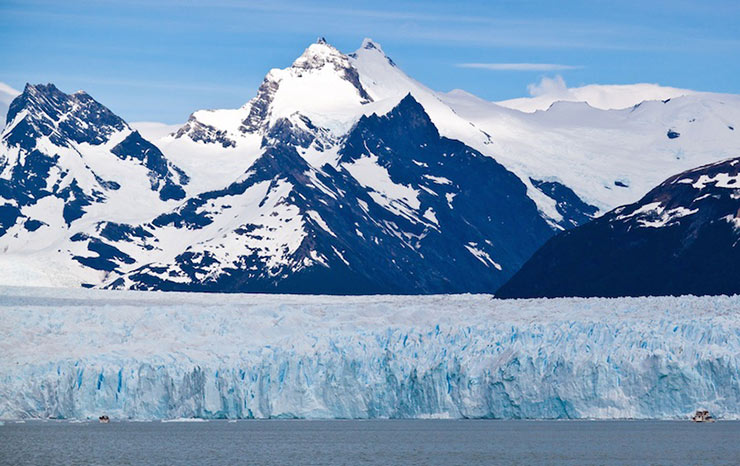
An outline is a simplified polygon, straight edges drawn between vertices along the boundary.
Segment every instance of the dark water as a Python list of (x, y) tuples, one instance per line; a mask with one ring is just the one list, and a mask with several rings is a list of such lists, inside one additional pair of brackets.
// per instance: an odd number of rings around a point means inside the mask
[(77, 424), (58, 421), (17, 423), (8, 422), (0, 428), (0, 463), (11, 465), (185, 465), (270, 464), (422, 465), (555, 464), (653, 465), (696, 464), (719, 465), (740, 464), (740, 422), (718, 422), (714, 424), (695, 424), (688, 422), (639, 421), (456, 421), (448, 420), (304, 421), (275, 420), (271, 421), (214, 421), (202, 423), (159, 423), (114, 422), (106, 425), (95, 422)]

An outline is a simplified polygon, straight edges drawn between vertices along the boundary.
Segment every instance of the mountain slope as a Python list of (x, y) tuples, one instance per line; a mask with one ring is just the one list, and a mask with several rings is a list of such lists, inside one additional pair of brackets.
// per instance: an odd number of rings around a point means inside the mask
[[(113, 288), (221, 291), (266, 291), (312, 293), (414, 293), (483, 291), (493, 289), (511, 275), (537, 246), (553, 233), (517, 177), (492, 160), (456, 141), (441, 137), (420, 104), (409, 94), (386, 115), (362, 117), (342, 143), (336, 165), (326, 164), (319, 170), (308, 163), (297, 150), (316, 142), (310, 135), (286, 120), (278, 126), (280, 133), (271, 135), (265, 152), (241, 179), (223, 190), (208, 192), (189, 200), (186, 204), (144, 226), (155, 237), (161, 236), (159, 229), (200, 231), (207, 240), (190, 245), (170, 262), (148, 264), (110, 283)], [(243, 210), (232, 215), (238, 204)]]
[[(460, 114), (443, 100), (439, 94), (406, 75), (383, 51), (377, 43), (367, 39), (356, 52), (346, 55), (322, 40), (308, 47), (290, 67), (283, 70), (270, 70), (258, 91), (257, 96), (239, 109), (196, 111), (188, 122), (175, 135), (161, 139), (158, 144), (169, 158), (192, 174), (192, 186), (201, 186), (199, 172), (208, 172), (195, 165), (205, 154), (230, 173), (245, 171), (260, 152), (262, 136), (282, 118), (295, 121), (299, 115), (310, 120), (323, 146), (320, 151), (309, 149), (301, 152), (308, 162), (319, 169), (324, 163), (336, 163), (336, 145), (363, 116), (386, 113), (409, 93), (420, 103), (442, 136), (458, 140), (499, 162), (496, 146), (491, 135)], [(528, 176), (518, 174), (527, 188), (528, 196), (533, 199), (543, 214), (556, 229), (573, 226), (573, 219), (564, 217), (555, 206), (565, 200), (537, 189)], [(581, 196), (567, 188), (569, 198)], [(206, 180), (202, 186), (212, 189), (216, 187)]]
[[(440, 96), (460, 116), (474, 123), (493, 137), (490, 155), (521, 178), (556, 182), (568, 187), (585, 203), (598, 207), (600, 213), (634, 202), (669, 176), (698, 166), (732, 157), (740, 152), (740, 96), (719, 94), (698, 93), (663, 101), (648, 101), (624, 110), (599, 110), (584, 103), (558, 102), (546, 111), (531, 114), (505, 108), (464, 93)], [(559, 218), (550, 199), (542, 199), (537, 205), (552, 218)]]
[(559, 103), (545, 112), (526, 114), (462, 93), (440, 94), (407, 76), (373, 41), (365, 40), (359, 50), (347, 55), (320, 39), (285, 69), (270, 70), (253, 99), (236, 109), (195, 111), (181, 128), (151, 142), (85, 93), (64, 94), (52, 86), (30, 86), (14, 101), (0, 145), (0, 276), (4, 283), (220, 291), (274, 291), (347, 293), (420, 293), (494, 290), (510, 277), (535, 249), (556, 232), (577, 226), (616, 206), (635, 201), (666, 175), (739, 153), (740, 139), (733, 126), (740, 117), (740, 97), (701, 93), (664, 102), (648, 102), (622, 111), (601, 111), (583, 104)]
[[(22, 93), (11, 103), (7, 117), (7, 125), (0, 136), (0, 245), (4, 253), (1, 261), (13, 270), (25, 263), (30, 267), (53, 274), (77, 268), (75, 264), (87, 262), (88, 250), (96, 248), (93, 244), (69, 242), (79, 232), (90, 233), (105, 217), (139, 221), (186, 195), (182, 186), (187, 184), (188, 178), (180, 169), (168, 161), (157, 147), (144, 139), (121, 119), (83, 91), (67, 95), (50, 85), (27, 85)], [(46, 268), (36, 265), (36, 259), (27, 257), (36, 253), (39, 261), (47, 264)]]
[[(166, 155), (189, 173), (187, 166), (203, 159), (199, 154), (205, 154), (230, 173), (243, 173), (259, 152), (263, 130), (279, 119), (303, 115), (322, 131), (323, 145), (334, 146), (363, 115), (386, 113), (409, 92), (421, 104), (442, 136), (459, 140), (483, 154), (492, 157), (518, 176), (527, 187), (527, 194), (556, 229), (563, 229), (582, 222), (571, 218), (557, 206), (575, 199), (601, 213), (637, 200), (650, 189), (671, 174), (732, 156), (740, 151), (740, 132), (734, 130), (740, 120), (740, 96), (698, 93), (663, 101), (650, 101), (622, 110), (599, 110), (582, 103), (560, 102), (547, 111), (531, 114), (503, 107), (463, 92), (443, 93), (436, 92), (408, 76), (388, 57), (377, 43), (367, 38), (356, 52), (345, 55), (324, 41), (312, 45), (286, 70), (270, 70), (255, 98), (239, 109), (198, 111), (193, 114), (194, 121), (175, 136), (162, 139), (158, 144)], [(333, 160), (330, 150), (318, 154), (311, 150), (304, 154), (311, 163), (320, 165)], [(207, 173), (198, 164), (192, 175), (194, 185), (198, 185), (199, 172)]]
[(683, 172), (669, 178), (636, 203), (619, 208), (585, 225), (562, 233), (548, 241), (497, 293), (498, 297), (623, 296), (701, 294), (740, 294), (740, 171), (740, 157)]

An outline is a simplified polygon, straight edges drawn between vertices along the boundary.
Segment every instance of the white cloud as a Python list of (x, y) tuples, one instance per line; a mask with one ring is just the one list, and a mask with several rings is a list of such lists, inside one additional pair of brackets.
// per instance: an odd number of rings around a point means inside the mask
[(539, 83), (530, 83), (527, 87), (530, 96), (555, 95), (567, 95), (568, 91), (568, 88), (562, 76), (557, 75), (553, 78), (543, 77)]
[(156, 141), (164, 137), (177, 131), (184, 123), (174, 124), (167, 124), (159, 122), (154, 122), (140, 121), (138, 122), (130, 122), (129, 125), (136, 130), (146, 139), (150, 141)]
[(9, 106), (12, 101), (20, 92), (8, 85), (0, 81), (0, 130), (4, 129), (6, 122), (6, 117), (8, 110)]
[(500, 71), (553, 71), (578, 69), (582, 67), (578, 66), (561, 64), (536, 63), (463, 63), (456, 66), (464, 68), (482, 69)]
[(21, 93), (19, 91), (4, 83), (0, 81), (0, 102), (8, 104), (18, 95)]
[(618, 109), (630, 107), (646, 100), (663, 100), (693, 93), (696, 91), (684, 89), (661, 86), (657, 84), (643, 83), (624, 85), (604, 85), (594, 84), (578, 87), (568, 87), (562, 76), (558, 75), (552, 77), (543, 77), (539, 82), (528, 84), (527, 89), (530, 97), (520, 98), (497, 102), (498, 104), (526, 112), (533, 112), (539, 110), (546, 110), (554, 103), (559, 101), (584, 102), (595, 108), (604, 109)]

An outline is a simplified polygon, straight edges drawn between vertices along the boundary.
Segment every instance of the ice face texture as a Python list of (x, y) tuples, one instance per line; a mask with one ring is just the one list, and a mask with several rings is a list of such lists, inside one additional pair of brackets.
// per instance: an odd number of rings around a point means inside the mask
[(292, 417), (323, 418), (438, 417), (473, 418), (683, 418), (702, 406), (721, 418), (740, 418), (740, 297), (514, 300), (504, 301), (481, 295), (390, 297), (345, 297), (266, 295), (219, 295), (8, 288), (0, 288), (0, 418), (95, 418), (104, 413), (115, 419)]

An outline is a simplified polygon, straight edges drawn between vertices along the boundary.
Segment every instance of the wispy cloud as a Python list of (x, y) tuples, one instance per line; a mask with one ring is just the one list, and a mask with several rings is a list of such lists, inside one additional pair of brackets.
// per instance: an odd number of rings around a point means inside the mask
[(462, 63), (455, 66), (465, 68), (481, 69), (499, 71), (557, 71), (579, 69), (583, 67), (580, 66), (560, 64), (542, 63)]

